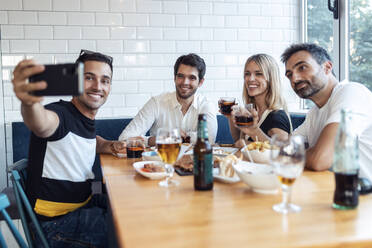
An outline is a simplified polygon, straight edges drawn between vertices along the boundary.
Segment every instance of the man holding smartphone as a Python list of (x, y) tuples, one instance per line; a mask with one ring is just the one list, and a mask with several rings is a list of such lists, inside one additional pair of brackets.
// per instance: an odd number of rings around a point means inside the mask
[(23, 60), (14, 68), (13, 77), (14, 92), (21, 103), (21, 111), (24, 122), (32, 132), (30, 142), (26, 189), (29, 200), (38, 218), (51, 247), (104, 247), (108, 245), (106, 220), (107, 212), (107, 202), (104, 195), (92, 195), (91, 188), (91, 181), (94, 177), (92, 169), (96, 153), (108, 153), (117, 152), (123, 148), (121, 143), (117, 141), (108, 141), (96, 135), (94, 119), (98, 110), (106, 101), (110, 91), (112, 75), (112, 57), (99, 53), (82, 50), (76, 64), (80, 62), (84, 64), (84, 93), (78, 96), (74, 96), (70, 102), (61, 100), (44, 106), (40, 103), (43, 98), (32, 94), (33, 91), (46, 89), (47, 85), (46, 81), (28, 83), (28, 78), (45, 70), (44, 65), (39, 65), (31, 60)]

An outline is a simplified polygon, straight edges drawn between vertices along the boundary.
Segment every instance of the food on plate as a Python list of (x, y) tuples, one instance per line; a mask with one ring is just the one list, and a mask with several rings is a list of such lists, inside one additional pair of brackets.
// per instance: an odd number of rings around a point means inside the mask
[(258, 141), (254, 141), (256, 142), (253, 142), (247, 145), (247, 149), (250, 150), (259, 150), (260, 152), (264, 152), (266, 148), (267, 149), (269, 150), (272, 149), (271, 144), (270, 146), (269, 141), (263, 141), (265, 142)]
[(218, 156), (213, 156), (213, 168), (219, 168), (219, 165), (222, 160), (222, 158)]
[(175, 166), (176, 167), (177, 167), (184, 171), (192, 172), (193, 170), (193, 160), (192, 155), (186, 154), (187, 155), (183, 155), (180, 159), (176, 161)]
[(157, 165), (153, 163), (146, 163), (148, 164), (144, 164), (143, 168), (140, 169), (144, 172), (148, 172), (152, 173), (157, 172), (163, 172), (165, 171), (164, 167), (163, 167), (159, 165)]
[(241, 159), (242, 158), (237, 158), (235, 155), (231, 154), (221, 159), (221, 160), (219, 164), (220, 170), (220, 176), (229, 177), (233, 177), (235, 172), (232, 165), (238, 163)]

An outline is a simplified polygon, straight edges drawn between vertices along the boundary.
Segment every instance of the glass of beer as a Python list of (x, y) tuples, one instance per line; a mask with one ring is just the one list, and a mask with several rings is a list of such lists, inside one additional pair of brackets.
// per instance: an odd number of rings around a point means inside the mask
[(127, 151), (127, 158), (140, 158), (142, 157), (142, 153), (144, 150), (144, 141), (142, 138), (138, 137), (130, 137), (129, 139), (128, 137), (126, 149)]
[(232, 110), (232, 105), (233, 107), (236, 103), (235, 102), (235, 98), (233, 97), (221, 97), (218, 103), (220, 108), (221, 114), (226, 115), (230, 115)]
[(161, 158), (164, 163), (164, 165), (167, 175), (166, 179), (160, 182), (159, 181), (159, 185), (163, 187), (171, 187), (179, 185), (179, 182), (173, 179), (174, 170), (173, 165), (176, 161), (180, 151), (182, 140), (179, 129), (175, 128), (159, 128), (157, 132), (156, 143), (157, 151)]
[(289, 138), (285, 140), (281, 139), (274, 135), (271, 142), (273, 146), (270, 157), (271, 163), (274, 167), (274, 170), (281, 184), (282, 194), (282, 202), (273, 206), (273, 210), (285, 214), (293, 212), (297, 212), (302, 211), (300, 207), (290, 202), (291, 196), (291, 190), (292, 186), (298, 177), (302, 174), (305, 163), (305, 149), (304, 140), (302, 136), (289, 136)]
[(253, 111), (254, 105), (251, 103), (247, 104), (241, 105), (235, 105), (232, 107), (233, 111), (232, 113), (235, 119), (235, 124), (240, 127), (244, 127), (251, 126), (253, 123), (253, 117), (251, 113), (252, 109)]

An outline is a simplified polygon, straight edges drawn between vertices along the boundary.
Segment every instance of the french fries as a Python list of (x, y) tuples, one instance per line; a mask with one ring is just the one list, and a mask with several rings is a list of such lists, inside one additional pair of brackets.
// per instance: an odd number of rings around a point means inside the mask
[(235, 155), (231, 154), (227, 156), (220, 160), (219, 166), (220, 168), (220, 175), (226, 177), (233, 177), (235, 172), (232, 166), (234, 164), (238, 163), (241, 159), (242, 158), (237, 158)]
[(263, 141), (265, 142), (258, 141), (254, 141), (256, 142), (253, 142), (247, 145), (247, 149), (251, 151), (252, 150), (259, 150), (260, 152), (264, 152), (266, 148), (267, 149), (269, 150), (272, 149), (271, 144), (270, 146), (269, 141)]

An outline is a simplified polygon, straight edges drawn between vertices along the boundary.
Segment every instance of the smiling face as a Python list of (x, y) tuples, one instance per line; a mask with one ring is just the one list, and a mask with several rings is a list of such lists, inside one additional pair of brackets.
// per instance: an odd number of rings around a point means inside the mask
[(268, 82), (265, 78), (263, 73), (260, 67), (253, 60), (246, 65), (244, 72), (244, 81), (245, 87), (249, 96), (251, 97), (255, 97), (266, 93), (267, 91), (268, 86)]
[(111, 85), (111, 80), (112, 74), (111, 69), (109, 65), (103, 62), (95, 61), (86, 61), (84, 64), (84, 93), (78, 97), (74, 97), (75, 102), (80, 106), (83, 110), (96, 112), (106, 101), (110, 91)]
[[(314, 96), (325, 87), (327, 80), (327, 76), (325, 67), (329, 65), (330, 62), (326, 62), (322, 65), (319, 65), (309, 52), (305, 51), (300, 51), (293, 54), (288, 60), (286, 64), (286, 76), (290, 81), (293, 89), (299, 97), (304, 98), (311, 98)], [(332, 67), (330, 63), (331, 69)]]
[(197, 90), (199, 86), (201, 86), (204, 80), (205, 79), (199, 80), (197, 68), (187, 65), (181, 64), (179, 67), (177, 72), (175, 78), (176, 93), (179, 98), (183, 99), (187, 99), (193, 96)]

